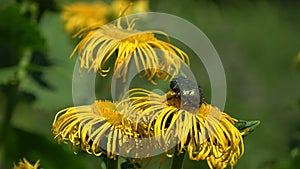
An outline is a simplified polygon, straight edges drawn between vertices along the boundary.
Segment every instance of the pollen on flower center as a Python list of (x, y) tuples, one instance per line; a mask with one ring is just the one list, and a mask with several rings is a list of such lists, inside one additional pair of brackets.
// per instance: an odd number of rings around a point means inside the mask
[(138, 42), (142, 43), (144, 42), (157, 40), (156, 39), (154, 36), (154, 34), (148, 33), (140, 33), (135, 35), (134, 35), (127, 38), (126, 40), (133, 43), (137, 41)]
[(128, 41), (132, 43), (139, 42), (155, 41), (156, 39), (153, 33), (144, 32), (140, 31), (127, 30), (123, 30), (116, 28), (115, 28), (108, 27), (103, 29), (103, 33), (108, 36), (114, 39), (118, 39), (124, 41)]
[[(199, 109), (199, 112), (204, 115), (208, 115), (213, 107), (209, 106), (211, 105), (202, 104)], [(216, 109), (215, 107), (214, 109)]]
[(97, 101), (94, 105), (93, 110), (94, 108), (95, 112), (99, 113), (103, 118), (107, 120), (107, 122), (115, 126), (122, 125), (122, 116), (117, 110), (114, 103), (110, 102)]

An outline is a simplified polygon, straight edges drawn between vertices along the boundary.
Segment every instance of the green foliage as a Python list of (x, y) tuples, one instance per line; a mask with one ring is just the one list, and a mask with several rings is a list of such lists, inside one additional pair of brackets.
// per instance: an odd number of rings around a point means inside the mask
[(14, 3), (13, 5), (0, 9), (0, 22), (2, 23), (0, 26), (0, 35), (1, 33), (0, 41), (0, 45), (1, 61), (0, 66), (1, 74), (0, 85), (3, 85), (11, 83), (18, 83), (22, 78), (23, 80), (29, 71), (28, 68), (31, 64), (32, 56), (35, 51), (44, 51), (46, 50), (44, 37), (43, 37), (40, 32), (37, 24), (31, 21), (26, 17), (20, 14), (20, 6)]
[[(293, 62), (300, 49), (300, 26), (299, 3), (290, 1), (286, 2), (274, 2), (270, 1), (256, 2), (237, 2), (225, 3), (217, 1), (196, 1), (192, 0), (184, 1), (172, 0), (171, 2), (154, 0), (149, 2), (152, 10), (175, 14), (188, 20), (200, 28), (209, 38), (216, 48), (224, 65), (227, 77), (228, 94), (225, 111), (238, 119), (260, 119), (264, 123), (250, 136), (245, 138), (245, 154), (235, 168), (252, 169), (298, 169), (300, 165), (299, 148), (300, 141), (293, 135), (298, 132), (299, 109), (300, 87), (299, 70)], [(4, 162), (9, 167), (20, 158), (26, 157), (31, 161), (41, 160), (41, 167), (46, 168), (60, 168), (85, 169), (100, 168), (101, 158), (83, 154), (74, 155), (70, 150), (69, 145), (55, 143), (51, 131), (51, 127), (54, 116), (58, 110), (72, 105), (72, 76), (76, 58), (69, 59), (69, 55), (75, 45), (71, 39), (64, 31), (59, 16), (59, 11), (41, 13), (40, 20), (33, 20), (20, 12), (20, 5), (12, 2), (8, 5), (0, 8), (0, 84), (1, 88), (0, 99), (0, 129), (3, 128), (5, 108), (13, 105), (8, 103), (8, 86), (17, 88), (16, 98), (22, 98), (14, 105), (10, 129), (5, 136), (1, 132), (1, 139), (7, 137), (7, 144), (0, 146), (0, 169)], [(199, 83), (204, 90), (208, 103), (210, 96), (209, 78), (201, 76), (206, 73), (201, 62), (197, 57), (191, 57), (191, 66)], [(110, 83), (104, 83), (104, 78), (98, 78), (96, 91), (100, 98), (110, 98)], [(186, 157), (183, 168), (209, 168), (204, 161), (199, 162), (191, 161)], [(33, 56), (37, 52), (43, 53), (37, 58), (46, 58), (46, 62), (34, 61)], [(166, 159), (160, 168), (164, 169), (170, 167), (171, 159)], [(149, 168), (159, 168), (157, 162), (159, 157), (155, 157)], [(143, 84), (144, 80), (136, 78), (136, 83), (130, 85), (135, 86)], [(246, 123), (241, 123), (240, 129), (250, 126)], [(24, 92), (31, 96), (30, 102), (28, 97), (24, 97)], [(57, 1), (58, 5), (70, 0)], [(37, 71), (43, 75), (36, 75), (31, 74)], [(167, 88), (168, 84), (159, 84)], [(4, 157), (4, 149), (8, 152)], [(48, 8), (44, 4), (42, 8)]]
[(16, 81), (16, 72), (18, 71), (18, 67), (16, 66), (12, 66), (14, 67), (1, 68), (0, 71), (1, 72), (0, 77), (0, 84), (8, 84), (6, 83), (10, 82)]
[(0, 9), (0, 23), (1, 21), (0, 29), (0, 33), (1, 35), (0, 40), (0, 44), (6, 45), (11, 47), (10, 48), (14, 51), (22, 51), (26, 48), (29, 48), (33, 50), (45, 50), (44, 39), (40, 33), (36, 24), (31, 22), (28, 22), (28, 19), (20, 14), (20, 10), (18, 6), (17, 5), (13, 5), (3, 9)]
[(235, 127), (241, 132), (247, 131), (246, 134), (247, 135), (252, 132), (260, 125), (260, 121), (259, 120), (251, 121), (241, 120), (237, 120), (239, 121), (235, 123)]
[[(80, 156), (74, 158), (69, 155), (70, 151), (62, 148), (62, 146), (58, 145), (54, 140), (50, 142), (48, 137), (42, 136), (19, 129), (13, 128), (9, 133), (8, 141), (12, 144), (8, 144), (6, 148), (10, 150), (6, 157), (7, 160), (11, 161), (12, 166), (13, 162), (17, 163), (20, 158), (26, 157), (32, 161), (36, 161), (39, 159), (42, 161), (40, 165), (44, 168), (85, 168), (83, 163), (79, 160), (75, 160)], [(55, 163), (52, 162), (55, 161)]]

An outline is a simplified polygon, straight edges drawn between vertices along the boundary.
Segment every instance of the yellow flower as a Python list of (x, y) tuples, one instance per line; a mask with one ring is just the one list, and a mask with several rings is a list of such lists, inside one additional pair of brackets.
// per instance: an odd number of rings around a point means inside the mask
[(164, 136), (163, 144), (172, 141), (176, 137), (181, 139), (177, 146), (177, 150), (178, 154), (168, 154), (171, 155), (177, 155), (187, 151), (191, 160), (207, 160), (208, 164), (211, 168), (219, 168), (221, 169), (226, 168), (227, 165), (234, 166), (244, 153), (243, 135), (246, 133), (241, 132), (233, 125), (238, 121), (217, 108), (205, 103), (201, 104), (201, 105), (196, 113), (190, 112), (181, 108), (181, 103), (180, 98), (174, 97), (176, 93), (170, 92), (164, 95), (160, 95), (143, 89), (132, 89), (128, 99), (131, 103), (131, 109), (129, 112), (140, 110), (140, 118), (150, 117), (148, 130), (153, 130), (155, 136), (162, 135)]
[[(212, 168), (219, 168), (221, 169), (226, 168), (227, 165), (234, 166), (244, 153), (244, 147), (242, 135), (244, 135), (233, 125), (238, 121), (227, 114), (219, 110), (219, 109), (208, 104), (202, 104), (196, 117), (198, 119), (194, 125), (198, 125), (198, 127), (193, 129), (189, 135), (194, 136), (194, 139), (188, 140), (188, 150), (190, 159), (195, 160), (204, 160), (206, 159), (211, 169)], [(202, 131), (207, 131), (211, 133), (207, 141), (201, 139), (201, 137), (205, 137), (205, 132)], [(206, 158), (203, 154), (207, 154)], [(196, 138), (197, 136), (200, 138)]]
[(40, 162), (39, 160), (33, 165), (32, 165), (28, 162), (26, 158), (21, 159), (18, 163), (18, 166), (14, 165), (14, 169), (38, 169), (40, 165), (39, 162)]
[(92, 70), (97, 71), (104, 77), (110, 69), (105, 69), (105, 65), (110, 58), (114, 57), (116, 53), (116, 59), (114, 65), (114, 72), (118, 69), (117, 78), (122, 77), (125, 82), (128, 69), (133, 62), (138, 72), (143, 71), (148, 80), (152, 81), (155, 76), (161, 79), (169, 77), (169, 74), (178, 74), (182, 61), (189, 65), (189, 59), (185, 52), (169, 43), (163, 41), (156, 38), (156, 35), (162, 35), (168, 38), (166, 34), (160, 31), (139, 31), (134, 29), (135, 21), (133, 20), (126, 22), (127, 27), (123, 28), (120, 23), (122, 19), (118, 19), (118, 23), (96, 27), (90, 27), (78, 33), (76, 36), (82, 39), (72, 52), (71, 57), (78, 51), (80, 64), (80, 68), (85, 68), (89, 70), (94, 69)]
[(64, 5), (62, 9), (61, 18), (64, 23), (65, 30), (70, 34), (72, 34), (86, 27), (97, 25), (103, 25), (111, 20), (115, 19), (120, 16), (120, 11), (126, 9), (126, 13), (129, 14), (140, 12), (145, 12), (149, 10), (148, 4), (148, 0), (139, 0), (134, 2), (134, 3), (128, 0), (114, 0), (111, 4), (107, 4), (101, 1), (95, 2), (78, 2)]
[(72, 34), (88, 26), (99, 25), (99, 24), (103, 25), (108, 22), (107, 21), (107, 17), (109, 13), (109, 6), (103, 2), (79, 2), (71, 4), (65, 5), (64, 5), (62, 10), (61, 17), (65, 24), (64, 26), (66, 31), (71, 34)]
[(104, 152), (108, 158), (116, 159), (116, 154), (119, 148), (125, 149), (129, 151), (136, 148), (128, 144), (128, 138), (137, 138), (147, 134), (147, 133), (142, 130), (145, 128), (142, 124), (136, 124), (128, 120), (123, 117), (123, 112), (119, 112), (115, 104), (111, 102), (107, 101), (95, 101), (95, 103), (91, 105), (84, 106), (72, 107), (64, 109), (57, 113), (53, 124), (52, 131), (55, 136), (55, 139), (59, 142), (69, 142), (74, 146), (79, 148), (89, 153), (98, 156), (102, 155)]
[(129, 7), (128, 8), (126, 11), (127, 14), (129, 14), (141, 12), (145, 12), (149, 11), (149, 4), (148, 0), (138, 0), (133, 2), (129, 0), (114, 0), (111, 5), (111, 13), (112, 13), (114, 17), (119, 17), (120, 11), (122, 9), (125, 7)]

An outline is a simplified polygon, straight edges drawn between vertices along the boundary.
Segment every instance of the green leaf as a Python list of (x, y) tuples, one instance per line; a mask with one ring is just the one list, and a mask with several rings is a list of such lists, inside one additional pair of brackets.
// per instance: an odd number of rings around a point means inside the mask
[(69, 58), (69, 54), (71, 53), (72, 49), (70, 37), (65, 34), (62, 24), (60, 20), (59, 13), (51, 12), (46, 12), (41, 19), (39, 27), (40, 31), (47, 40), (47, 60), (52, 64), (51, 67), (42, 66), (38, 67), (33, 67), (30, 64), (29, 70), (36, 71), (40, 70), (43, 74), (43, 78), (51, 88), (50, 90), (48, 89), (39, 87), (37, 82), (30, 78), (24, 79), (24, 81), (20, 84), (20, 88), (24, 91), (35, 94), (36, 100), (33, 107), (38, 108), (45, 110), (58, 110), (58, 109), (73, 105), (72, 100), (72, 76), (76, 58), (72, 59)]
[(0, 9), (0, 33), (1, 35), (0, 40), (0, 44), (7, 44), (15, 50), (21, 51), (26, 48), (29, 48), (33, 50), (43, 50), (45, 46), (44, 39), (40, 32), (39, 32), (37, 24), (33, 24), (35, 23), (29, 21), (26, 17), (20, 14), (20, 10), (19, 6), (15, 5), (13, 5), (3, 9)]
[(0, 68), (0, 85), (4, 85), (10, 83), (11, 83), (17, 80), (17, 72), (19, 68), (17, 67), (19, 66), (13, 66), (15, 67)]
[(259, 120), (249, 121), (243, 120), (239, 120), (239, 121), (235, 123), (235, 127), (241, 132), (245, 132), (244, 131), (248, 130), (245, 135), (245, 136), (252, 132), (260, 125), (260, 121)]
[(84, 162), (81, 158), (83, 156), (77, 156), (72, 153), (68, 148), (64, 149), (62, 145), (57, 144), (54, 139), (50, 140), (47, 138), (21, 129), (13, 128), (9, 133), (7, 137), (9, 144), (5, 145), (5, 149), (6, 151), (5, 156), (5, 160), (6, 166), (13, 165), (13, 163), (17, 163), (20, 158), (26, 157), (30, 161), (35, 161), (40, 160), (41, 166), (43, 168), (68, 168), (77, 169), (86, 168)]

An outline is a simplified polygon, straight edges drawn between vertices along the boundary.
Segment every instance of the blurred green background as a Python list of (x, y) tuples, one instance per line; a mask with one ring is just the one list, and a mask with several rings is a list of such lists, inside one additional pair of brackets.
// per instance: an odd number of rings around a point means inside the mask
[[(300, 87), (300, 15), (300, 2), (278, 0), (270, 1), (231, 1), (211, 0), (204, 1), (190, 0), (185, 1), (177, 0), (163, 1), (155, 0), (150, 0), (150, 11), (169, 13), (183, 18), (191, 22), (205, 33), (217, 50), (221, 59), (225, 70), (227, 83), (227, 99), (225, 112), (238, 119), (254, 120), (258, 119), (262, 122), (255, 132), (245, 138), (245, 154), (239, 161), (235, 169), (300, 169)], [(35, 0), (30, 1), (20, 0), (16, 1), (0, 0), (0, 54), (1, 58), (0, 67), (0, 130), (1, 134), (0, 147), (0, 169), (12, 168), (13, 164), (18, 162), (20, 158), (25, 157), (33, 163), (40, 158), (42, 167), (46, 169), (59, 169), (63, 168), (82, 169), (92, 169), (101, 168), (101, 158), (85, 154), (74, 155), (70, 150), (69, 145), (55, 143), (51, 130), (51, 126), (57, 111), (72, 105), (72, 78), (73, 70), (76, 59), (69, 59), (69, 55), (76, 43), (64, 30), (60, 15), (61, 5), (72, 0)], [(194, 73), (209, 99), (210, 85), (208, 79)], [(103, 84), (98, 91), (103, 99), (109, 97), (107, 81), (99, 79), (99, 84)], [(208, 168), (205, 162), (193, 162), (186, 159), (185, 168)], [(191, 68), (194, 72), (198, 72), (202, 61), (192, 56)], [(167, 168), (171, 160), (165, 160), (161, 168)], [(153, 165), (148, 168), (158, 168)]]

